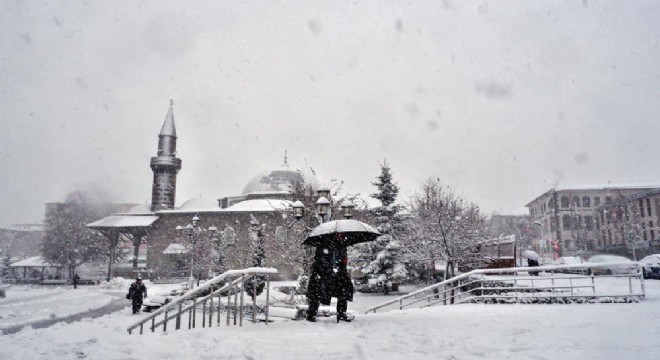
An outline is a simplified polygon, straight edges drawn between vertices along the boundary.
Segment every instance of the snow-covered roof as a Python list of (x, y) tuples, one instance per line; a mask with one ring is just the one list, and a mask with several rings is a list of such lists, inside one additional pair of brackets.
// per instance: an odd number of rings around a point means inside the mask
[(246, 200), (233, 205), (223, 210), (228, 212), (243, 211), (281, 211), (285, 210), (290, 207), (291, 207), (292, 203), (291, 201), (280, 199), (254, 199), (252, 200)]
[(180, 206), (177, 210), (182, 211), (190, 212), (199, 211), (216, 211), (220, 209), (217, 199), (201, 198), (194, 198), (188, 200)]
[(113, 215), (151, 215), (155, 214), (151, 211), (151, 205), (147, 204), (141, 204), (133, 207), (126, 212), (124, 213), (118, 213)]
[(172, 242), (163, 252), (163, 254), (183, 254), (187, 253), (186, 247), (181, 244), (173, 243)]
[(61, 265), (53, 265), (47, 262), (40, 256), (34, 256), (36, 257), (31, 257), (11, 264), (10, 266), (13, 267), (44, 267), (55, 266), (59, 267)]
[(160, 217), (153, 215), (112, 215), (107, 217), (86, 225), (91, 228), (119, 228), (142, 227), (147, 227), (152, 225)]

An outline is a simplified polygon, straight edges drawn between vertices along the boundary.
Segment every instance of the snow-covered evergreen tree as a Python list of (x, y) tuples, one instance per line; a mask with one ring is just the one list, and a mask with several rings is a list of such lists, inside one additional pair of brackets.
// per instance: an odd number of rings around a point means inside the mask
[[(252, 220), (249, 231), (249, 251), (251, 255), (252, 267), (264, 267), (266, 262), (266, 256), (263, 241), (263, 231), (262, 227), (254, 216), (250, 215)], [(262, 293), (265, 287), (265, 278), (262, 276), (253, 276), (245, 282), (245, 290), (247, 294), (254, 298), (255, 297)]]
[(381, 201), (382, 206), (370, 210), (370, 214), (378, 229), (382, 234), (376, 241), (356, 247), (357, 259), (354, 259), (357, 264), (362, 264), (361, 273), (375, 275), (383, 282), (397, 282), (407, 278), (408, 270), (405, 262), (404, 247), (398, 239), (403, 229), (400, 215), (401, 207), (394, 204), (399, 189), (397, 185), (392, 182), (392, 175), (386, 161), (381, 164), (381, 174), (373, 184), (380, 191), (370, 196)]
[(11, 260), (11, 256), (8, 252), (2, 259), (2, 269), (0, 275), (1, 278), (8, 277), (11, 273), (11, 266), (10, 268), (11, 263), (10, 258)]
[(378, 192), (371, 195), (371, 197), (376, 199), (380, 201), (383, 207), (387, 207), (393, 204), (396, 200), (399, 191), (399, 187), (394, 183), (392, 181), (392, 175), (389, 167), (386, 160), (380, 165), (381, 170), (381, 174), (377, 177), (377, 181), (372, 183), (372, 184), (378, 188)]

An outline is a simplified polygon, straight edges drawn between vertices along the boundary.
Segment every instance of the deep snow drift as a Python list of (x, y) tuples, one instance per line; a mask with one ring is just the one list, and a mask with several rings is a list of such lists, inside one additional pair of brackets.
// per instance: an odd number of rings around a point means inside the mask
[[(660, 281), (647, 281), (647, 300), (634, 304), (510, 305), (462, 305), (403, 311), (393, 311), (366, 315), (359, 311), (388, 299), (384, 296), (357, 294), (350, 306), (357, 315), (355, 322), (337, 324), (333, 318), (321, 318), (316, 324), (303, 321), (279, 320), (268, 325), (245, 322), (243, 327), (221, 327), (128, 335), (125, 327), (136, 320), (128, 308), (96, 319), (86, 319), (70, 324), (60, 323), (45, 329), (26, 329), (14, 334), (0, 335), (0, 358), (6, 359), (316, 359), (520, 359), (656, 359), (660, 350)], [(76, 293), (71, 289), (43, 290), (39, 288), (22, 289), (12, 287), (6, 299), (0, 300), (0, 315), (4, 316), (13, 311), (26, 311), (52, 297), (48, 304), (55, 309), (67, 309), (73, 302), (82, 308), (88, 308), (86, 293), (109, 297), (114, 296), (105, 289), (95, 287)], [(7, 304), (15, 290), (21, 294), (21, 301)], [(154, 294), (160, 287), (150, 286)], [(34, 293), (31, 301), (25, 294)]]

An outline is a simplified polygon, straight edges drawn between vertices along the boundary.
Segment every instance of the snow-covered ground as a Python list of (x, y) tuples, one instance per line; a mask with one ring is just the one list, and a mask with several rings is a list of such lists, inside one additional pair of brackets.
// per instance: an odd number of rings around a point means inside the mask
[[(348, 306), (358, 315), (354, 322), (337, 324), (333, 318), (321, 318), (316, 324), (303, 321), (279, 320), (268, 325), (245, 322), (243, 327), (222, 327), (128, 335), (125, 328), (138, 318), (130, 314), (129, 304), (123, 309), (95, 319), (84, 319), (70, 324), (59, 323), (44, 329), (27, 328), (14, 334), (0, 335), (0, 359), (333, 359), (622, 359), (656, 359), (660, 353), (660, 281), (646, 281), (647, 301), (629, 304), (510, 305), (477, 305), (473, 304), (389, 312), (365, 315), (362, 310), (390, 298), (379, 295), (356, 294), (354, 302)], [(3, 323), (14, 313), (27, 314), (34, 310), (35, 316), (21, 315), (29, 321), (61, 311), (69, 312), (101, 305), (121, 292), (99, 287), (79, 288), (39, 288), (14, 286), (9, 288), (7, 298), (0, 300), (0, 315)], [(171, 286), (149, 285), (150, 293), (168, 292)]]

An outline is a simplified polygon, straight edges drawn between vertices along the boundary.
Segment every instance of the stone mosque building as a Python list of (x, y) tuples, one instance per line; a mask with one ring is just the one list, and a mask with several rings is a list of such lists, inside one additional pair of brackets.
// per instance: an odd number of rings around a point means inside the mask
[(107, 237), (117, 239), (130, 239), (134, 247), (134, 258), (138, 259), (138, 248), (145, 243), (147, 247), (146, 262), (139, 267), (135, 260), (133, 271), (150, 278), (169, 277), (185, 277), (189, 275), (188, 256), (181, 242), (181, 231), (176, 227), (185, 227), (192, 222), (193, 216), (198, 218), (197, 224), (201, 229), (216, 228), (226, 246), (226, 262), (229, 268), (242, 268), (241, 260), (246, 258), (248, 250), (248, 240), (256, 225), (260, 229), (266, 254), (266, 266), (278, 268), (280, 279), (294, 279), (298, 270), (283, 261), (275, 246), (276, 234), (285, 234), (293, 218), (287, 215), (293, 201), (289, 186), (298, 183), (310, 183), (316, 188), (316, 179), (308, 179), (299, 172), (288, 167), (286, 155), (282, 167), (260, 173), (248, 182), (240, 195), (215, 199), (192, 198), (179, 207), (175, 207), (177, 173), (182, 169), (182, 160), (176, 157), (176, 131), (171, 103), (159, 135), (157, 155), (151, 158), (150, 165), (153, 172), (152, 196), (151, 205), (138, 205), (124, 213), (117, 213), (87, 225), (101, 232)]

